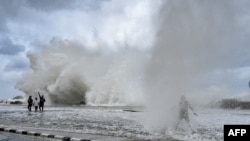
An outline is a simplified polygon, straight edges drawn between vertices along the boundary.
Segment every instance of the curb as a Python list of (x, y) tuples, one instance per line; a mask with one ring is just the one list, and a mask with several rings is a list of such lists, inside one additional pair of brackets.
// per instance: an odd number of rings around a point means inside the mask
[(29, 131), (23, 130), (18, 129), (18, 130), (11, 128), (4, 127), (0, 127), (0, 132), (7, 132), (17, 134), (27, 135), (39, 137), (53, 139), (65, 141), (91, 141), (91, 139), (85, 139), (77, 138), (67, 137), (69, 136), (54, 135), (46, 133), (42, 133)]

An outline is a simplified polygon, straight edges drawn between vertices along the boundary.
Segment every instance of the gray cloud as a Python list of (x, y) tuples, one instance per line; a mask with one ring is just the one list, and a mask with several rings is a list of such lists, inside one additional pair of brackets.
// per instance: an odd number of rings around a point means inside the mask
[(24, 51), (25, 47), (21, 45), (13, 43), (9, 38), (5, 38), (1, 40), (0, 41), (0, 54), (5, 55), (14, 55), (19, 53), (20, 52)]
[(1, 24), (0, 28), (0, 32), (3, 32), (1, 33), (6, 32), (8, 31), (6, 25), (5, 27), (5, 22), (1, 21), (0, 22), (0, 26)]
[(24, 70), (28, 69), (29, 65), (27, 60), (21, 59), (20, 58), (18, 59), (19, 58), (15, 59), (7, 64), (4, 69), (4, 71), (13, 71), (18, 70), (16, 71)]
[(75, 0), (68, 1), (62, 0), (52, 0), (54, 1), (48, 0), (27, 0), (27, 5), (30, 7), (38, 9), (36, 10), (52, 11), (56, 10), (63, 9), (73, 8), (73, 2), (74, 4)]
[(16, 0), (1, 0), (0, 3), (0, 17), (6, 17), (8, 16), (17, 14), (19, 9), (20, 9), (20, 5), (23, 5), (24, 3), (24, 1)]
[(15, 17), (15, 14), (16, 16), (19, 10), (20, 6), (23, 2), (18, 0), (1, 0), (0, 3), (0, 28), (1, 34), (2, 34), (8, 31), (6, 24), (9, 17)]
[(46, 11), (48, 12), (58, 10), (72, 9), (81, 8), (83, 10), (92, 10), (99, 9), (101, 3), (106, 1), (108, 0), (72, 0), (68, 1), (62, 0), (52, 0), (54, 1), (48, 0), (27, 0), (27, 3), (29, 7), (34, 8), (38, 10)]
[(68, 1), (62, 0), (52, 0), (54, 1), (48, 0), (1, 0), (0, 3), (0, 32), (1, 32), (0, 36), (7, 36), (14, 33), (10, 33), (11, 31), (9, 23), (19, 23), (21, 24), (26, 23), (31, 24), (38, 21), (39, 23), (44, 21), (47, 17), (48, 16), (53, 14), (53, 12), (66, 10), (71, 11), (77, 10), (84, 11), (95, 10), (100, 9), (100, 5), (107, 0), (72, 0)]

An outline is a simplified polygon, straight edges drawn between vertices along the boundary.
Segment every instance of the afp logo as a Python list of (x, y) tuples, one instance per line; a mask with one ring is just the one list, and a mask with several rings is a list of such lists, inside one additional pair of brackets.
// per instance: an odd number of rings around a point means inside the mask
[(224, 125), (224, 141), (250, 141), (250, 125)]

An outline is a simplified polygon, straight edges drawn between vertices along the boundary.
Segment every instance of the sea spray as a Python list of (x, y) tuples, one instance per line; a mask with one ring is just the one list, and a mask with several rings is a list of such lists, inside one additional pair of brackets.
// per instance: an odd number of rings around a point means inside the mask
[(142, 54), (137, 51), (133, 50), (125, 50), (120, 52), (115, 55), (112, 63), (108, 69), (106, 74), (96, 83), (91, 87), (91, 91), (87, 92), (87, 101), (89, 105), (126, 105), (133, 106), (131, 105), (139, 106), (144, 105), (145, 100), (141, 84), (143, 80), (146, 60), (147, 59), (145, 54)]
[(34, 53), (28, 53), (27, 56), (30, 61), (30, 66), (31, 70), (25, 74), (24, 74), (22, 79), (17, 83), (16, 87), (21, 90), (27, 95), (37, 96), (37, 91), (41, 91), (49, 100), (51, 103), (60, 104), (78, 104), (82, 101), (84, 101), (85, 94), (88, 89), (88, 85), (80, 69), (83, 65), (79, 63), (78, 65), (76, 64), (81, 55), (84, 54), (84, 50), (78, 45), (72, 43), (68, 41), (58, 41), (52, 40), (51, 45), (47, 46), (40, 52)]
[(178, 107), (181, 94), (182, 95), (187, 95), (187, 99), (193, 104), (193, 97), (197, 97), (193, 94), (196, 93), (204, 101), (208, 102), (205, 90), (206, 89), (214, 84), (208, 76), (213, 76), (214, 73), (222, 68), (229, 68), (234, 52), (230, 54), (228, 53), (236, 49), (236, 45), (239, 41), (237, 37), (237, 31), (234, 12), (235, 8), (231, 5), (233, 1), (208, 1), (192, 0), (188, 1), (176, 0), (171, 1), (165, 1), (159, 13), (157, 26), (160, 26), (154, 45), (151, 59), (148, 64), (145, 74), (145, 91), (148, 102), (147, 107), (147, 124), (152, 127), (153, 126), (164, 129), (169, 128), (169, 129), (173, 128), (178, 118)]
[(102, 105), (142, 105), (143, 99), (141, 86), (145, 61), (147, 57), (144, 53), (131, 49), (122, 49), (116, 52), (106, 55), (98, 51), (89, 51), (82, 45), (74, 41), (54, 39), (48, 46), (44, 47), (41, 52), (28, 53), (27, 56), (30, 61), (30, 66), (31, 70), (23, 75), (23, 78), (17, 83), (16, 88), (24, 92), (27, 96), (32, 95), (37, 97), (37, 91), (40, 91), (48, 100), (52, 104), (74, 105), (75, 104)]

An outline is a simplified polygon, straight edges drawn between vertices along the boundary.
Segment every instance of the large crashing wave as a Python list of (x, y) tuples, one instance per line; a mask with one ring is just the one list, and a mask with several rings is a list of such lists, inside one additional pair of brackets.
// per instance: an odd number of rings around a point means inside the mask
[(23, 75), (22, 79), (16, 84), (16, 88), (24, 92), (27, 96), (32, 95), (37, 97), (37, 90), (44, 94), (48, 101), (53, 104), (65, 104), (69, 105), (76, 104), (107, 105), (131, 105), (129, 104), (137, 105), (142, 99), (141, 91), (139, 86), (141, 79), (141, 72), (139, 72), (143, 67), (143, 62), (145, 57), (137, 52), (133, 52), (126, 50), (110, 55), (103, 55), (99, 52), (91, 52), (82, 46), (72, 41), (56, 40), (52, 40), (51, 44), (43, 49), (41, 52), (28, 53), (27, 56), (30, 61), (30, 66), (31, 70)]

